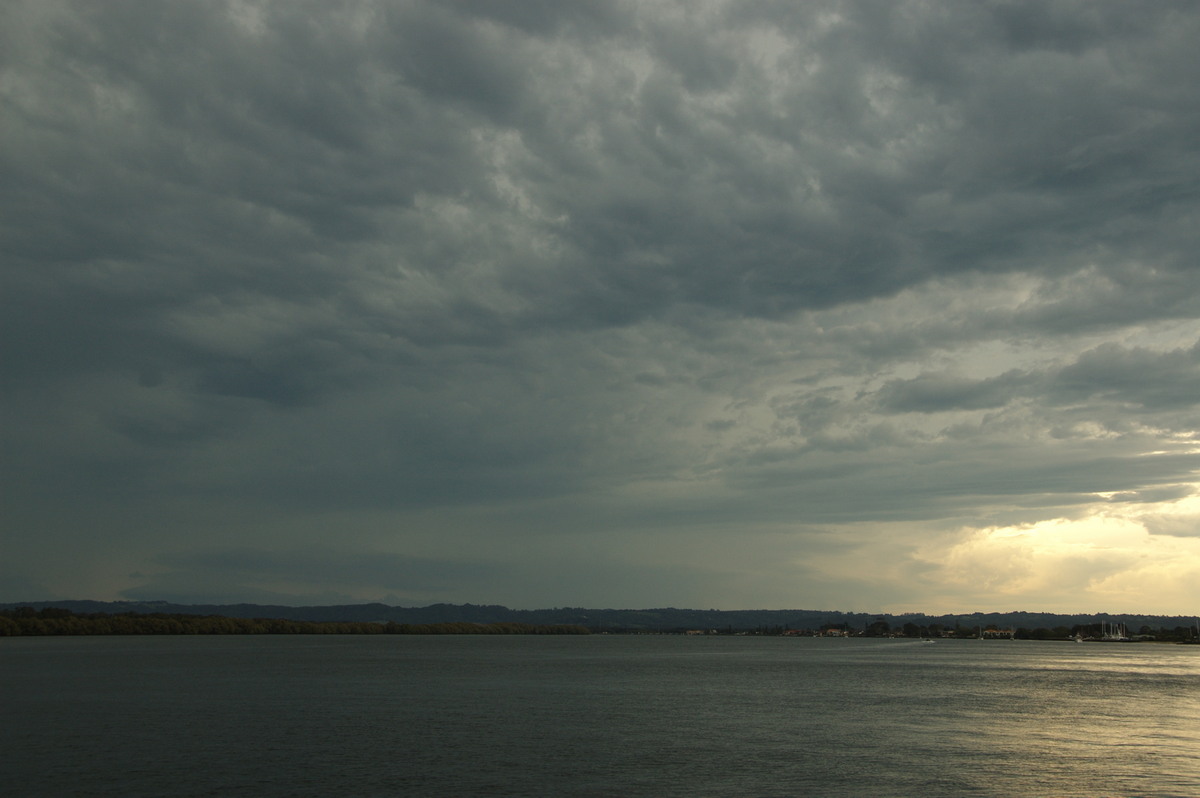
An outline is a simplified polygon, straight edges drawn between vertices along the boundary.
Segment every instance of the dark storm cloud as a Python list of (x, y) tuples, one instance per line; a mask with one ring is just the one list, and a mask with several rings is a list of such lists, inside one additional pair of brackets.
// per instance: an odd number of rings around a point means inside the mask
[[(28, 2), (0, 10), (0, 101), (6, 124), (0, 158), (6, 502), (29, 564), (50, 561), (33, 536), (87, 549), (137, 552), (200, 592), (222, 572), (243, 596), (273, 581), (321, 582), (293, 531), (297, 519), (326, 512), (350, 516), (340, 591), (394, 588), (354, 557), (382, 551), (385, 571), (438, 570), (471, 546), (497, 565), (527, 546), (578, 564), (582, 545), (604, 548), (610, 576), (636, 541), (702, 518), (735, 526), (1000, 517), (1010, 508), (1077, 508), (1100, 492), (1148, 496), (1193, 479), (1200, 378), (1197, 206), (1200, 15), (1190, 3), (623, 3)], [(256, 519), (248, 541), (220, 563), (172, 543), (232, 518)], [(710, 578), (713, 558), (670, 568), (671, 583)], [(51, 584), (47, 565), (19, 565), (6, 584)], [(512, 522), (456, 527), (466, 507)], [(465, 585), (480, 575), (447, 569), (444, 582)], [(128, 590), (173, 589), (164, 578)]]
[[(51, 101), (16, 100), (29, 133), (61, 128), (21, 175), (38, 203), (13, 203), (28, 248), (52, 246), (60, 257), (138, 259), (177, 251), (185, 284), (166, 285), (167, 299), (181, 289), (254, 290), (304, 299), (342, 292), (366, 264), (337, 262), (337, 245), (382, 237), (436, 275), (488, 258), (502, 285), (551, 301), (512, 309), (457, 298), (454, 315), (480, 314), (472, 326), (511, 325), (530, 315), (539, 324), (627, 322), (681, 300), (768, 314), (884, 294), (942, 273), (981, 269), (1071, 270), (1088, 258), (1134, 253), (1172, 274), (1180, 244), (1195, 238), (1170, 215), (1191, 193), (1193, 95), (1184, 76), (1149, 86), (1153, 71), (1113, 74), (1138, 56), (1162, 62), (1161, 40), (1194, 22), (1171, 8), (1135, 15), (1109, 4), (1073, 23), (1029, 9), (969, 7), (924, 13), (877, 4), (846, 6), (842, 23), (818, 34), (819, 6), (788, 22), (773, 70), (754, 62), (755, 22), (725, 12), (706, 25), (626, 11), (623, 24), (496, 27), (505, 10), (406, 3), (383, 8), (262, 5), (258, 28), (242, 29), (235, 16), (190, 3), (175, 9), (88, 7), (48, 18), (40, 32), (69, 57), (30, 80), (29, 91), (48, 90)], [(554, 263), (525, 263), (495, 235), (515, 219), (493, 186), (497, 165), (477, 140), (480, 133), (513, 137), (503, 174), (553, 226), (536, 225), (558, 250)], [(450, 224), (431, 230), (403, 211), (418, 196), (462, 198), (466, 231)], [(1081, 159), (1085, 158), (1093, 176), (1086, 186), (1065, 177)], [(571, 13), (586, 21), (616, 16), (585, 7)], [(644, 59), (643, 76), (622, 62), (625, 51)], [(29, 173), (39, 159), (57, 181)], [(486, 238), (475, 248), (471, 228), (483, 224)], [(84, 178), (57, 189), (71, 169)], [(1029, 38), (1040, 22), (1056, 33)], [(1122, 48), (1103, 47), (1118, 32)]]
[(1195, 408), (1200, 405), (1200, 342), (1189, 348), (1163, 352), (1123, 347), (1114, 343), (1106, 344), (1082, 354), (1076, 362), (1058, 372), (1053, 393), (1063, 401), (1076, 401), (1100, 398), (1109, 402), (1138, 406), (1153, 411)]
[(973, 380), (941, 374), (926, 374), (914, 379), (889, 381), (879, 392), (879, 400), (884, 407), (895, 412), (922, 412), (927, 413), (953, 409), (975, 410), (1001, 407), (1008, 403), (1027, 380), (1024, 375), (1011, 371), (998, 377), (980, 380)]
[(1200, 537), (1200, 515), (1176, 516), (1169, 517), (1151, 516), (1146, 519), (1146, 527), (1151, 534), (1185, 538), (1191, 538)]
[(945, 374), (929, 373), (912, 379), (888, 381), (876, 394), (878, 402), (886, 411), (931, 413), (956, 409), (975, 410), (1002, 407), (1020, 397), (1036, 398), (1051, 404), (1067, 405), (1086, 402), (1095, 407), (1109, 406), (1124, 410), (1133, 405), (1147, 411), (1191, 410), (1200, 406), (1200, 344), (1164, 352), (1107, 343), (1082, 353), (1074, 363), (1038, 374), (1015, 370), (990, 378), (976, 380)]

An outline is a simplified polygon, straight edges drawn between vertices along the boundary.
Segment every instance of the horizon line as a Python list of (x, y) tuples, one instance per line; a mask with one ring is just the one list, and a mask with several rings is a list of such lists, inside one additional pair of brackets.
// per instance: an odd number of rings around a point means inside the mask
[(702, 609), (693, 607), (660, 606), (648, 607), (593, 607), (569, 605), (523, 609), (501, 604), (489, 604), (438, 602), (422, 605), (388, 604), (382, 601), (364, 601), (336, 604), (276, 604), (247, 601), (224, 602), (216, 601), (176, 601), (164, 599), (42, 599), (33, 601), (1, 601), (0, 605), (14, 605), (21, 606), (75, 602), (89, 602), (101, 604), (124, 604), (222, 607), (237, 606), (284, 607), (291, 609), (328, 609), (344, 607), (361, 607), (377, 605), (393, 609), (426, 609), (438, 606), (469, 607), (495, 607), (514, 612), (534, 612), (572, 610), (623, 612), (637, 612), (665, 610), (706, 613), (779, 612), (834, 613), (845, 615), (860, 615), (897, 617), (914, 616), (937, 617), (976, 615), (1002, 615), (1015, 614), (1077, 616), (1129, 615), (1177, 618), (1199, 618), (1200, 614), (1145, 612), (1078, 611), (1070, 612), (1043, 610), (1004, 610), (929, 613), (924, 611), (886, 612), (854, 610), (787, 608)]

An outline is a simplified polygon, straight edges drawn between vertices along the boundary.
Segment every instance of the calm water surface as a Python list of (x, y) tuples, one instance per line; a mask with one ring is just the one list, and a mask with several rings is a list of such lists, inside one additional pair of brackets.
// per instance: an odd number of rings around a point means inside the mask
[(527, 637), (232, 637), (0, 638), (0, 794), (15, 796), (1065, 796), (1200, 796), (1200, 647), (1000, 641), (913, 641), (655, 636)]

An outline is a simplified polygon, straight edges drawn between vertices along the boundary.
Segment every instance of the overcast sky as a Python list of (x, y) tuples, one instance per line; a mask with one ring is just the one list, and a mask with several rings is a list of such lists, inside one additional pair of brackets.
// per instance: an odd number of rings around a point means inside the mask
[(774, 2), (483, 0), (476, 2), (16, 2), (0, 8), (0, 236), (3, 502), (0, 601), (77, 598), (276, 603), (492, 603), (527, 609), (558, 606), (1197, 613), (1200, 597), (1200, 6), (1193, 2)]

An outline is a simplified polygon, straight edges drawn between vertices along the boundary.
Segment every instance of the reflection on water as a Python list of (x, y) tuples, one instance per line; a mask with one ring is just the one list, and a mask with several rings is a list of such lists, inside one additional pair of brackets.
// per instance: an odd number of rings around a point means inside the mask
[(14, 795), (481, 795), (1166, 796), (1200, 796), (1200, 647), (943, 640), (934, 645), (886, 640), (592, 636), (586, 638), (362, 637), (0, 639), (0, 696), (10, 718), (10, 746), (23, 754), (9, 760), (0, 788)]

